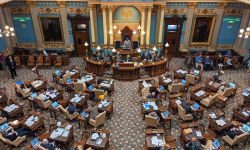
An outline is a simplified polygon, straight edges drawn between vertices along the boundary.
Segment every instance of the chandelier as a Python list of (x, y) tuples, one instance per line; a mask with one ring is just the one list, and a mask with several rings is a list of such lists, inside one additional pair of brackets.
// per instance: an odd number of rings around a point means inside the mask
[(6, 36), (7, 37), (11, 36), (15, 36), (14, 29), (13, 27), (10, 27), (6, 25), (2, 31), (0, 28), (0, 37)]
[(239, 37), (242, 38), (242, 37), (247, 38), (250, 36), (250, 27), (246, 28), (246, 30), (242, 29), (240, 29), (239, 33), (240, 31)]

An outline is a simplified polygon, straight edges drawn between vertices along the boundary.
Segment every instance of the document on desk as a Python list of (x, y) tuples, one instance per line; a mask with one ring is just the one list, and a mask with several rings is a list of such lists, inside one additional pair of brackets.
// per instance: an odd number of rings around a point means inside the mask
[(202, 90), (199, 91), (194, 94), (199, 97), (200, 96), (204, 95), (206, 93)]
[(91, 136), (91, 140), (97, 140), (95, 139), (99, 138), (99, 134), (97, 133), (93, 133)]
[(96, 144), (100, 145), (102, 143), (103, 139), (98, 139), (96, 142)]
[(151, 141), (151, 142), (153, 145), (157, 145), (160, 146), (164, 144), (163, 140), (162, 139), (158, 139), (158, 137), (156, 136), (152, 136)]
[(52, 99), (56, 98), (57, 95), (54, 93), (53, 93), (49, 95)]
[(149, 105), (151, 105), (152, 106), (154, 110), (158, 110), (158, 107), (154, 101), (150, 102), (149, 101)]
[(182, 74), (186, 74), (187, 72), (187, 71), (180, 69), (175, 72)]
[(177, 103), (175, 104), (181, 105), (182, 102), (179, 100), (174, 101)]
[(248, 116), (250, 116), (248, 115), (250, 114), (245, 111), (243, 111), (242, 114), (247, 117)]
[(220, 125), (218, 126), (223, 126), (227, 123), (222, 119), (218, 119), (220, 120), (216, 120), (216, 124)]
[(72, 128), (72, 124), (71, 126), (70, 124), (65, 127), (66, 130), (70, 130)]
[(148, 84), (144, 81), (143, 80), (142, 84), (145, 88), (149, 87)]
[(196, 135), (199, 137), (202, 137), (202, 135), (200, 131), (196, 131)]
[(62, 135), (63, 137), (67, 137), (69, 133), (69, 131), (65, 130)]
[(215, 113), (210, 113), (212, 114), (209, 114), (212, 119), (218, 118), (217, 117)]
[(169, 78), (168, 77), (165, 81), (164, 79), (164, 83), (169, 83), (173, 81)]

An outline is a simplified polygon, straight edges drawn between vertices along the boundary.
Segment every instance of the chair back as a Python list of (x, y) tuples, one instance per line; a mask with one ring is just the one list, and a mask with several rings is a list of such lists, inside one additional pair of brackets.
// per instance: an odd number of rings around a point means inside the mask
[(96, 125), (97, 126), (99, 126), (105, 123), (106, 119), (106, 111), (103, 112), (99, 114), (95, 117)]
[(231, 96), (234, 92), (235, 89), (233, 88), (226, 88), (224, 92), (223, 96), (227, 97)]
[(62, 61), (62, 57), (58, 55), (56, 58), (56, 63), (60, 63), (61, 65)]
[(64, 83), (66, 83), (66, 80), (70, 78), (71, 78), (71, 73), (66, 73), (68, 74), (64, 74), (62, 77)]
[(246, 140), (248, 136), (248, 133), (244, 133), (242, 134), (241, 134), (235, 137), (234, 140), (233, 145), (238, 144)]
[(196, 83), (195, 76), (191, 74), (186, 74), (185, 78), (187, 83), (194, 85)]
[(30, 55), (28, 58), (28, 63), (35, 63), (35, 59), (33, 55)]
[(145, 115), (145, 123), (146, 127), (157, 127), (157, 126), (159, 122), (159, 120), (155, 117), (149, 115)]
[(104, 90), (96, 89), (94, 90), (95, 98), (95, 99), (99, 99), (100, 94), (101, 95), (105, 95), (105, 91)]
[(20, 57), (19, 56), (15, 56), (14, 58), (14, 62), (15, 61), (17, 66), (21, 65), (20, 61)]
[(45, 109), (49, 107), (50, 105), (49, 101), (47, 104), (43, 101), (45, 100), (41, 100), (36, 98), (35, 100), (38, 106)]
[(45, 59), (45, 64), (49, 64), (50, 66), (51, 62), (50, 56), (46, 56)]
[(147, 88), (143, 88), (141, 91), (141, 94), (144, 99), (148, 98), (147, 97), (150, 93), (150, 88), (148, 86)]
[(173, 83), (175, 84), (171, 84), (170, 88), (171, 86), (170, 90), (171, 88), (170, 92), (173, 93), (180, 93), (183, 85), (180, 83)]
[(74, 91), (78, 93), (79, 92), (84, 92), (86, 89), (86, 84), (84, 83), (74, 83)]
[(178, 114), (181, 119), (184, 120), (185, 118), (186, 113), (185, 110), (181, 105), (177, 104), (178, 110)]
[(43, 64), (43, 56), (41, 55), (39, 55), (37, 59), (37, 63), (42, 64)]

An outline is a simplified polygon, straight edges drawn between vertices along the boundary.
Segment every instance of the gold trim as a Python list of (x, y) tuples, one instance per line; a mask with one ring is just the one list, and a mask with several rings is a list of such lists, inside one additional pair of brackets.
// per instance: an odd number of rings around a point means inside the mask
[(64, 43), (45, 43), (43, 44), (45, 48), (66, 48)]
[(170, 15), (185, 15), (187, 13), (187, 9), (185, 8), (178, 9), (174, 8), (168, 8), (164, 10), (164, 13)]
[(242, 16), (244, 12), (244, 9), (231, 9), (228, 8), (224, 9), (224, 15), (229, 16)]
[[(195, 45), (210, 45), (211, 41), (212, 33), (213, 35), (214, 28), (216, 17), (215, 15), (197, 15), (195, 14), (193, 18), (192, 27), (190, 38), (190, 46)], [(208, 41), (209, 42), (193, 42), (193, 37), (194, 31), (196, 20), (198, 17), (212, 17), (212, 22), (209, 34)]]
[(195, 14), (198, 15), (215, 15), (216, 13), (216, 9), (195, 9)]
[(38, 12), (38, 14), (59, 14), (60, 12), (60, 8), (58, 7), (49, 7), (45, 8), (41, 7), (42, 8), (37, 8)]
[(234, 44), (217, 44), (217, 49), (233, 49), (234, 48)]
[(30, 12), (30, 11), (29, 7), (20, 7), (16, 8), (10, 8), (11, 13), (14, 14), (29, 14)]
[(84, 14), (89, 15), (89, 9), (87, 8), (67, 8), (67, 13), (70, 14)]
[(37, 48), (37, 44), (35, 43), (18, 43), (15, 45), (19, 48)]
[(59, 43), (57, 44), (64, 43), (64, 36), (62, 26), (62, 21), (60, 16), (40, 16), (38, 17), (40, 30), (41, 31), (42, 39), (44, 44), (49, 43), (51, 43), (53, 42), (49, 41), (46, 42), (44, 38), (43, 30), (41, 22), (41, 18), (59, 18), (60, 26), (61, 33), (62, 39), (62, 41), (58, 41), (54, 42), (53, 43)]

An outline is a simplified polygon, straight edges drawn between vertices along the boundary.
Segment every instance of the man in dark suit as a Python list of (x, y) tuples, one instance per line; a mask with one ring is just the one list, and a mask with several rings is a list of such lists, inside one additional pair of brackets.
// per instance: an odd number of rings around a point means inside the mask
[(10, 71), (12, 78), (12, 79), (16, 78), (14, 77), (17, 76), (16, 71), (16, 63), (14, 59), (13, 60), (12, 56), (8, 55), (10, 56), (6, 57), (5, 62), (6, 60), (6, 65), (7, 65)]

